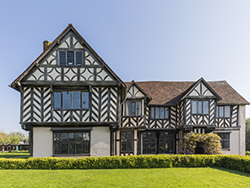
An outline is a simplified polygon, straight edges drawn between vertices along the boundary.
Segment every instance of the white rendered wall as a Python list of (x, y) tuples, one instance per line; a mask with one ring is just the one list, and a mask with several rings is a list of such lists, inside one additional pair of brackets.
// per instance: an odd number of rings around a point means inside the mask
[(241, 155), (245, 155), (245, 133), (246, 135), (245, 128), (245, 107), (244, 105), (240, 105), (239, 108), (238, 124), (241, 128), (240, 129), (240, 138), (239, 151), (240, 149), (239, 154)]
[(52, 132), (50, 126), (49, 128), (39, 127), (34, 127), (33, 130), (33, 157), (51, 157), (53, 154), (53, 137)]
[(240, 154), (239, 150), (240, 138), (239, 133), (240, 135), (240, 130), (232, 130), (230, 134), (230, 151), (226, 150), (228, 149), (222, 150), (223, 154), (227, 155), (234, 154), (238, 155)]
[(110, 156), (110, 132), (109, 127), (93, 127), (92, 131), (91, 132), (91, 138), (90, 145), (91, 143), (90, 150), (90, 156)]

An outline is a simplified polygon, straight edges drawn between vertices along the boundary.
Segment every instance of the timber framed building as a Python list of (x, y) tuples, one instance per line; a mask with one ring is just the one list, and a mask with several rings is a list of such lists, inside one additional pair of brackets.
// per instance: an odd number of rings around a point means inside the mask
[(30, 132), (30, 152), (33, 157), (56, 156), (71, 156), (75, 157), (88, 156), (128, 155), (149, 154), (158, 154), (162, 153), (171, 154), (177, 153), (178, 140), (182, 137), (185, 132), (205, 133), (212, 132), (218, 133), (221, 138), (224, 154), (245, 154), (245, 105), (250, 104), (225, 81), (219, 81), (207, 82), (202, 78), (195, 82), (166, 82), (162, 81), (134, 82), (123, 82), (80, 35), (70, 23), (67, 28), (51, 43), (47, 41), (44, 42), (44, 52), (9, 86), (21, 93), (21, 116), (20, 123), (23, 129)]

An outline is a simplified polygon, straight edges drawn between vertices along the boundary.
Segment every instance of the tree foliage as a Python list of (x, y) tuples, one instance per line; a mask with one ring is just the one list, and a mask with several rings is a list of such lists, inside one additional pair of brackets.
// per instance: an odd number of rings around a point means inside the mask
[(221, 145), (220, 138), (217, 134), (213, 133), (202, 134), (194, 133), (189, 133), (185, 135), (183, 139), (179, 141), (178, 148), (179, 155), (180, 154), (195, 154), (195, 151), (198, 143), (203, 149), (204, 151), (204, 154), (222, 154), (221, 149)]
[(247, 118), (246, 121), (246, 131), (249, 131), (250, 129), (250, 118)]
[(250, 118), (247, 118), (246, 121), (246, 151), (250, 151)]
[(2, 146), (2, 152), (4, 152), (4, 147), (3, 146), (9, 142), (9, 138), (8, 135), (1, 130), (0, 133), (0, 143)]

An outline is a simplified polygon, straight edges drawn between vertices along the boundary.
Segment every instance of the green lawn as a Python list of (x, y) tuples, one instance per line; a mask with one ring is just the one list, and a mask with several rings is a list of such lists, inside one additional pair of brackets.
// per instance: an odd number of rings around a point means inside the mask
[(92, 187), (165, 187), (230, 187), (238, 187), (242, 188), (246, 187), (250, 187), (250, 174), (221, 168), (210, 168), (176, 168), (154, 169), (121, 169), (99, 170), (0, 170), (0, 183), (1, 187)]
[(22, 152), (20, 151), (16, 153), (12, 153), (6, 152), (4, 153), (0, 152), (0, 158), (28, 158), (30, 156), (29, 152)]

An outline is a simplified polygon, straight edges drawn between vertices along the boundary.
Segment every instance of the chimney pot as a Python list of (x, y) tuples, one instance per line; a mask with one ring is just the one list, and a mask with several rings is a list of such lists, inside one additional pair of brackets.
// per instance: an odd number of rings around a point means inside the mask
[(50, 45), (52, 43), (49, 41), (45, 40), (43, 43), (43, 51), (46, 51)]

